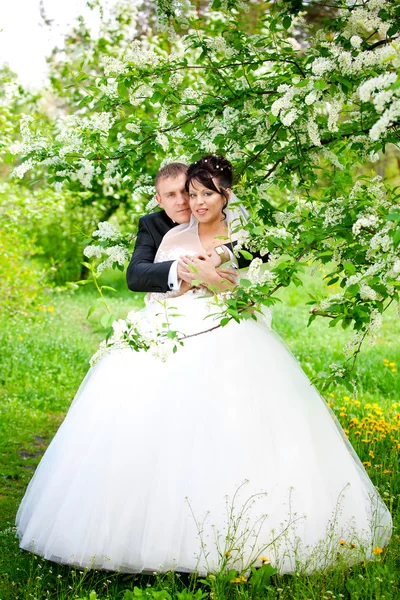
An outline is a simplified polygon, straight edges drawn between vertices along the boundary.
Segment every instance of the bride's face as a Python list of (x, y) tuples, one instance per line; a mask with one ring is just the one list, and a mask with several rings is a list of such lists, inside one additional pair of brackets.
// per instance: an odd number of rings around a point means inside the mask
[[(223, 216), (221, 212), (226, 201), (223, 195), (208, 188), (198, 181), (194, 180), (190, 183), (189, 190), (189, 195), (190, 209), (198, 221), (202, 223), (209, 223), (217, 220), (220, 221)], [(219, 187), (217, 181), (215, 181), (216, 187)]]

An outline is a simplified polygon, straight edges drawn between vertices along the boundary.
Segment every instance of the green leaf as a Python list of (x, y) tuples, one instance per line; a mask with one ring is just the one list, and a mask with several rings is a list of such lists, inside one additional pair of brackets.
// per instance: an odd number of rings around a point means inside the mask
[(400, 220), (400, 212), (394, 211), (396, 212), (390, 213), (386, 216), (386, 220), (393, 221), (395, 221)]
[(93, 99), (93, 97), (89, 95), (86, 95), (78, 104), (79, 107), (83, 107), (88, 105)]
[(240, 281), (240, 285), (245, 288), (251, 287), (251, 281), (247, 279), (241, 278)]
[(286, 15), (283, 19), (282, 24), (285, 29), (289, 29), (292, 23), (292, 20), (290, 16)]
[(117, 293), (117, 290), (115, 288), (105, 285), (104, 285), (99, 289), (103, 290), (107, 290), (112, 291)]
[(347, 262), (345, 263), (344, 263), (343, 267), (347, 274), (352, 275), (353, 275), (356, 273), (356, 269), (354, 265), (352, 263), (348, 262)]
[(252, 260), (253, 259), (253, 255), (249, 252), (245, 250), (241, 249), (240, 248), (239, 252), (244, 258), (248, 260)]
[(89, 318), (93, 313), (96, 309), (97, 308), (96, 304), (90, 306), (88, 312), (86, 316), (86, 319), (90, 319)]
[(325, 89), (329, 86), (328, 85), (325, 81), (321, 80), (316, 80), (314, 83), (314, 89), (321, 90)]
[(103, 328), (107, 328), (110, 326), (114, 319), (113, 315), (109, 314), (104, 314), (101, 319), (100, 322)]
[(393, 237), (393, 243), (396, 248), (399, 245), (400, 241), (400, 228), (398, 229), (397, 229)]

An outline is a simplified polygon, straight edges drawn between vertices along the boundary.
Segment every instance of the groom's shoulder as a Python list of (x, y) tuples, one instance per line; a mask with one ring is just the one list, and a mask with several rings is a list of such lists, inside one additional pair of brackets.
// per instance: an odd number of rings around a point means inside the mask
[(160, 225), (169, 225), (169, 219), (164, 210), (144, 215), (139, 219), (140, 223), (146, 226), (151, 228)]

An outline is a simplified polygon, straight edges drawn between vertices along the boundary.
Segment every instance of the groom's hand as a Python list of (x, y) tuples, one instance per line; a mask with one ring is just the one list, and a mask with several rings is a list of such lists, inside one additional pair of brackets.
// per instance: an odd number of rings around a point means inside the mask
[(239, 279), (238, 271), (232, 268), (228, 268), (220, 269), (217, 268), (216, 271), (217, 273), (222, 279), (227, 281), (235, 285), (238, 283)]

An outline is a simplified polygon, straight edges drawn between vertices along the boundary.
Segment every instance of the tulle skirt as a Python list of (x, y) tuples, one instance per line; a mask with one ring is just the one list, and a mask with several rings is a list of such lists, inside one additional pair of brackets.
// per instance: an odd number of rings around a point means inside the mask
[[(66, 417), (42, 459), (30, 483), (17, 514), (17, 529), (21, 547), (53, 561), (83, 567), (131, 572), (176, 571), (205, 573), (217, 570), (224, 564), (242, 570), (266, 557), (281, 573), (325, 568), (339, 560), (349, 564), (372, 556), (372, 548), (388, 543), (392, 525), (391, 516), (331, 411), (276, 333), (264, 319), (229, 325), (190, 339), (164, 363), (149, 353), (127, 349), (112, 351), (90, 370), (82, 383)], [(191, 293), (168, 301), (181, 316), (176, 319), (176, 328), (189, 335), (216, 325), (204, 316), (216, 311), (207, 298), (196, 298)], [(155, 303), (144, 309), (143, 315), (155, 320), (162, 319), (160, 306)]]

